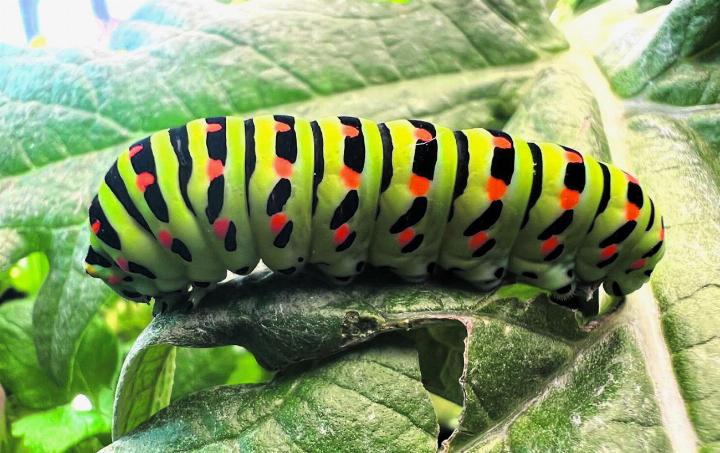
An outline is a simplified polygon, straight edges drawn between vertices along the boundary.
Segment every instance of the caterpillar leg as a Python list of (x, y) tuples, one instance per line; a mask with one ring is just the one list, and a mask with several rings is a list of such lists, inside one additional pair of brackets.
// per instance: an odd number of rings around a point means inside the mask
[(506, 269), (503, 267), (494, 268), (486, 266), (477, 266), (473, 268), (466, 270), (459, 268), (452, 269), (452, 273), (469, 282), (483, 292), (490, 292), (496, 289), (502, 285), (504, 277), (506, 274)]
[(191, 293), (188, 291), (177, 291), (170, 293), (166, 293), (161, 296), (156, 296), (155, 299), (152, 312), (153, 317), (168, 311), (177, 309), (181, 307), (188, 309), (193, 309), (193, 304), (191, 301)]
[(573, 282), (571, 292), (559, 294), (556, 290), (549, 298), (554, 302), (567, 307), (578, 310), (586, 316), (592, 317), (602, 315), (609, 311), (603, 309), (599, 292), (600, 282), (589, 283), (585, 284), (583, 283), (577, 284)]
[(189, 301), (193, 309), (197, 309), (199, 306), (203, 298), (212, 290), (217, 287), (217, 283), (213, 282), (194, 282), (189, 297)]
[(577, 290), (577, 284), (573, 281), (564, 286), (555, 290), (550, 297), (554, 300), (562, 301), (571, 299), (575, 297), (583, 298), (583, 294), (579, 294)]

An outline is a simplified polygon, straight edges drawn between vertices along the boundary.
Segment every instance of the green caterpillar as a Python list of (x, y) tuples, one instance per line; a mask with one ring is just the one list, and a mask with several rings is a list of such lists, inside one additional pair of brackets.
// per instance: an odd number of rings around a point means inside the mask
[(365, 263), (387, 267), (403, 279), (423, 280), (437, 264), (487, 292), (499, 286), (507, 276), (552, 291), (561, 298), (574, 293), (577, 285), (593, 288), (602, 283), (609, 294), (626, 295), (642, 286), (663, 254), (664, 224), (653, 203), (632, 175), (567, 147), (545, 143), (529, 143), (502, 132), (477, 128), (457, 131), (415, 119), (378, 123), (354, 117), (329, 117), (313, 121), (279, 114), (244, 119), (230, 116), (194, 120), (181, 127), (157, 132), (129, 147), (111, 167), (89, 209), (91, 237), (85, 266), (89, 275), (100, 278), (125, 298), (147, 302), (151, 297), (168, 298), (187, 293), (189, 288), (206, 288), (224, 279), (228, 270), (243, 275), (252, 271), (261, 259), (271, 270), (292, 275), (310, 263), (337, 282), (347, 282), (363, 270)]

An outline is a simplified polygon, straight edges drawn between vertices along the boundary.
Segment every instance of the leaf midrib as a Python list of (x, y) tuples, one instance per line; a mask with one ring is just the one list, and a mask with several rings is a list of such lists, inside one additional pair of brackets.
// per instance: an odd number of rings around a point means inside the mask
[[(674, 451), (693, 451), (700, 444), (681, 395), (680, 387), (675, 375), (668, 346), (663, 335), (658, 304), (649, 287), (652, 280), (637, 292), (627, 297), (627, 305), (615, 323), (629, 323), (641, 352), (645, 359), (645, 368), (654, 390), (654, 396), (658, 406), (664, 431), (668, 437)], [(624, 138), (627, 134), (626, 118), (628, 101), (622, 100), (614, 94), (607, 79), (590, 52), (599, 50), (586, 41), (576, 28), (567, 26), (584, 15), (580, 15), (565, 24), (558, 27), (564, 32), (571, 45), (570, 53), (579, 76), (583, 79), (597, 101), (612, 160), (616, 164), (631, 171), (626, 162), (628, 151)]]

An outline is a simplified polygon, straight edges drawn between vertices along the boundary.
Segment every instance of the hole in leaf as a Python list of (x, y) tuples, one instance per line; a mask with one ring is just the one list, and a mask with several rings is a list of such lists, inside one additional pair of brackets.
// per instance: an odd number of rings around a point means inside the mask
[(172, 394), (172, 401), (193, 392), (217, 385), (256, 384), (269, 382), (273, 377), (275, 373), (267, 370), (259, 364), (252, 353), (246, 349), (238, 346), (224, 346), (209, 348), (179, 348), (177, 352), (176, 365)]
[(5, 271), (0, 273), (0, 303), (15, 299), (19, 299), (25, 297), (34, 297), (39, 291), (49, 271), (49, 263), (45, 254), (41, 252), (35, 252), (20, 259)]
[(432, 403), (435, 410), (440, 429), (438, 440), (439, 447), (450, 437), (458, 425), (458, 419), (462, 411), (463, 393), (460, 380), (464, 367), (464, 351), (467, 332), (465, 327), (461, 322), (449, 321), (429, 325), (406, 333), (407, 336), (413, 340), (418, 353), (423, 385), (430, 393)]

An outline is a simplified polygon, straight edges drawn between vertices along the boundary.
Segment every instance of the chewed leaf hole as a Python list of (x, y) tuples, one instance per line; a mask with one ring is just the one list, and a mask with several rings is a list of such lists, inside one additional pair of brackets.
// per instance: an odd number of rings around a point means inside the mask
[(460, 381), (463, 373), (467, 332), (466, 328), (462, 323), (455, 321), (448, 321), (429, 325), (425, 327), (410, 331), (406, 335), (413, 339), (418, 353), (423, 386), (430, 392), (431, 400), (440, 428), (438, 439), (438, 448), (442, 447), (443, 442), (449, 439), (458, 426), (458, 421), (462, 413), (464, 396)]

